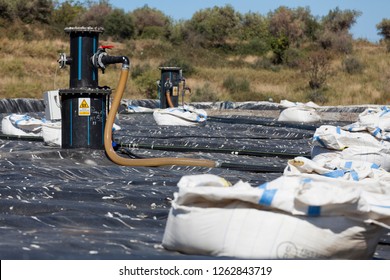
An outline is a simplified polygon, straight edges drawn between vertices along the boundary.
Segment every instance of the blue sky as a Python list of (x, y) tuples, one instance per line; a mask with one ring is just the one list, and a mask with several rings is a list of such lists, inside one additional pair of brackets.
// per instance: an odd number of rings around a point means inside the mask
[(112, 6), (117, 8), (121, 8), (127, 11), (131, 11), (137, 8), (143, 7), (144, 5), (161, 10), (165, 14), (176, 20), (183, 19), (190, 19), (193, 13), (201, 9), (217, 6), (224, 6), (229, 3), (237, 11), (242, 13), (255, 12), (265, 15), (270, 11), (274, 10), (280, 6), (286, 6), (291, 8), (302, 7), (309, 7), (313, 16), (324, 16), (332, 9), (338, 7), (342, 10), (348, 9), (355, 10), (362, 12), (361, 16), (357, 18), (357, 23), (352, 27), (351, 32), (355, 39), (360, 38), (367, 39), (373, 42), (377, 42), (381, 38), (377, 33), (376, 25), (384, 18), (390, 18), (390, 1), (386, 0), (316, 0), (193, 0), (189, 1), (181, 0), (109, 0)]

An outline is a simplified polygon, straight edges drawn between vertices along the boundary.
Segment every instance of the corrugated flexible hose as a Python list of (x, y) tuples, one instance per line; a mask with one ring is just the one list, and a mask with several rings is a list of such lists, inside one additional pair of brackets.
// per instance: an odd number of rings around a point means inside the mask
[(107, 156), (115, 163), (119, 165), (128, 166), (143, 166), (152, 167), (168, 165), (193, 166), (208, 167), (217, 167), (221, 164), (215, 161), (203, 159), (183, 158), (175, 158), (169, 157), (159, 158), (137, 159), (131, 159), (122, 157), (117, 154), (112, 145), (112, 129), (115, 119), (116, 114), (120, 105), (121, 100), (125, 89), (128, 77), (129, 71), (129, 64), (123, 64), (118, 85), (116, 91), (106, 123), (104, 133), (104, 145)]

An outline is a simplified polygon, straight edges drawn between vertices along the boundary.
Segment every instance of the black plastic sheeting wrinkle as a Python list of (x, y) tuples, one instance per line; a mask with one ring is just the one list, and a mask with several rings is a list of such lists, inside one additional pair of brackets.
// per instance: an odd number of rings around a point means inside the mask
[[(111, 162), (102, 150), (74, 149), (64, 149), (46, 146), (42, 141), (0, 138), (0, 259), (222, 259), (208, 256), (187, 255), (165, 250), (161, 245), (170, 206), (178, 182), (182, 176), (194, 174), (214, 174), (222, 177), (234, 184), (239, 180), (247, 181), (254, 187), (281, 176), (288, 159), (300, 154), (305, 155), (310, 152), (310, 143), (314, 131), (306, 126), (298, 127), (274, 126), (257, 123), (236, 123), (234, 117), (228, 122), (207, 121), (206, 125), (199, 127), (156, 126), (152, 114), (120, 114), (118, 120), (121, 130), (115, 131), (114, 136), (119, 143), (135, 145), (132, 147), (123, 147), (117, 150), (124, 157), (131, 156), (143, 158), (174, 156), (213, 159), (224, 163), (223, 168), (214, 168), (179, 166), (167, 166), (154, 168), (119, 166)], [(390, 259), (389, 237), (385, 235), (378, 247), (375, 258)], [(234, 151), (247, 151), (249, 154), (241, 154)], [(259, 153), (251, 156), (250, 151)], [(151, 149), (158, 145), (161, 149)], [(204, 148), (201, 152), (196, 148)]]

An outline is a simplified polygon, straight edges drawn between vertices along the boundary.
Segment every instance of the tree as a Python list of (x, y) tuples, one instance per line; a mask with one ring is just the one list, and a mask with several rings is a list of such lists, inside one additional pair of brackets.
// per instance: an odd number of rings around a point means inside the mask
[(384, 37), (384, 39), (387, 45), (387, 51), (390, 52), (390, 19), (383, 19), (381, 22), (376, 25), (377, 31), (378, 29), (378, 34)]
[(143, 38), (153, 38), (164, 37), (168, 36), (168, 32), (171, 21), (164, 13), (156, 9), (148, 7), (146, 4), (144, 7), (136, 9), (131, 13), (133, 20), (135, 28), (135, 36)]
[(196, 12), (187, 23), (186, 27), (187, 39), (191, 41), (195, 41), (197, 40), (205, 47), (209, 46), (218, 47), (225, 45), (228, 39), (233, 37), (236, 29), (239, 25), (240, 21), (240, 15), (229, 5), (226, 6), (209, 8)]
[(21, 20), (26, 23), (31, 23), (35, 21), (47, 24), (50, 20), (51, 14), (53, 10), (53, 2), (50, 0), (18, 0), (16, 3), (16, 16)]
[(267, 18), (257, 13), (250, 12), (241, 16), (239, 25), (236, 29), (235, 35), (234, 36), (237, 43), (237, 51), (241, 54), (263, 55), (270, 50), (270, 35), (268, 26), (268, 22)]
[(129, 14), (125, 14), (125, 12), (121, 9), (114, 9), (105, 19), (104, 23), (104, 27), (107, 34), (115, 39), (119, 40), (122, 39), (128, 39), (134, 36), (134, 26), (132, 18)]
[(242, 17), (240, 26), (237, 35), (238, 39), (245, 40), (251, 40), (257, 38), (267, 38), (269, 35), (269, 31), (268, 22), (266, 18), (261, 15), (257, 13), (254, 13), (250, 12), (245, 14)]
[(112, 8), (108, 1), (104, 0), (103, 0), (98, 3), (94, 4), (90, 4), (92, 5), (80, 15), (80, 17), (75, 19), (75, 24), (82, 26), (93, 26), (100, 27), (104, 26), (105, 18), (112, 12)]
[(340, 53), (344, 54), (348, 54), (352, 52), (353, 48), (353, 39), (352, 35), (348, 32), (344, 31), (333, 32), (329, 30), (325, 29), (322, 33), (318, 40), (318, 41), (323, 49), (328, 50), (333, 50)]
[(274, 57), (273, 62), (276, 64), (280, 64), (284, 61), (285, 55), (285, 53), (289, 47), (289, 41), (287, 37), (282, 35), (278, 36), (280, 37), (274, 37), (271, 41), (271, 48), (274, 54)]
[(322, 18), (322, 22), (323, 30), (321, 35), (318, 40), (321, 46), (325, 49), (332, 49), (338, 52), (347, 54), (352, 52), (353, 45), (352, 43), (353, 39), (350, 33), (350, 29), (356, 22), (357, 17), (362, 13), (354, 10), (345, 10), (343, 11), (338, 8), (335, 9), (330, 10), (328, 14)]
[(377, 33), (385, 38), (383, 39), (390, 39), (390, 19), (383, 19), (381, 22), (376, 25), (376, 27), (378, 30), (379, 32)]
[(300, 7), (295, 9), (291, 9), (284, 6), (281, 6), (273, 12), (268, 14), (269, 22), (269, 31), (275, 38), (284, 37), (288, 40), (289, 44), (297, 46), (303, 41), (314, 38), (319, 27), (319, 25), (314, 17), (312, 16), (309, 8), (304, 8)]
[(55, 5), (51, 20), (54, 25), (61, 29), (71, 25), (75, 22), (75, 19), (79, 18), (81, 14), (85, 13), (86, 9), (85, 8), (80, 2), (72, 0), (69, 0), (65, 1), (60, 4), (59, 3)]
[(335, 33), (342, 32), (348, 32), (352, 26), (356, 23), (357, 17), (358, 17), (362, 14), (360, 11), (352, 10), (348, 10), (348, 9), (343, 11), (338, 8), (338, 7), (333, 10), (330, 10), (328, 14), (327, 15), (323, 17), (322, 21), (325, 28)]
[(325, 84), (328, 78), (331, 73), (331, 58), (330, 54), (323, 50), (321, 51), (314, 51), (309, 54), (307, 58), (302, 65), (302, 72), (308, 76), (309, 80), (309, 87), (314, 90), (322, 88)]
[(173, 44), (178, 45), (182, 43), (183, 43), (184, 38), (183, 33), (184, 35), (185, 25), (185, 20), (181, 20), (174, 22), (171, 27), (169, 37), (169, 41)]
[[(291, 48), (298, 48), (303, 42), (312, 41), (316, 38), (319, 25), (316, 19), (312, 16), (309, 8), (304, 8), (300, 7), (295, 9), (292, 9), (282, 6), (268, 14), (269, 26), (269, 31), (272, 36), (271, 43), (271, 48), (274, 54), (274, 63), (279, 64), (285, 62), (286, 56), (286, 52)], [(295, 52), (290, 52), (290, 54), (297, 53)]]
[(12, 21), (13, 19), (13, 12), (11, 7), (8, 1), (6, 0), (0, 0), (0, 19), (2, 19), (8, 21)]

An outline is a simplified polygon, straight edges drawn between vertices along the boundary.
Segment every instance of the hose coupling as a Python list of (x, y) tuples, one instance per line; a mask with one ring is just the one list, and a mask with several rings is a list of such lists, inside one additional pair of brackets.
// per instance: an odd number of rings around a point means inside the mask
[(64, 53), (60, 53), (59, 55), (59, 59), (57, 61), (59, 64), (59, 68), (62, 69), (66, 67), (66, 65), (67, 65), (71, 64), (71, 60), (73, 60), (69, 57), (66, 57), (68, 56)]
[(91, 58), (92, 63), (94, 67), (99, 68), (101, 69), (103, 74), (105, 74), (104, 73), (106, 66), (103, 62), (103, 58), (108, 55), (105, 47), (99, 47), (96, 52)]
[(130, 63), (129, 59), (125, 56), (109, 56), (106, 51), (106, 49), (110, 49), (114, 47), (112, 46), (101, 46), (91, 58), (92, 63), (94, 67), (102, 69), (102, 73), (104, 73), (104, 71), (107, 65), (111, 64), (122, 63), (122, 69), (129, 69), (130, 67)]

